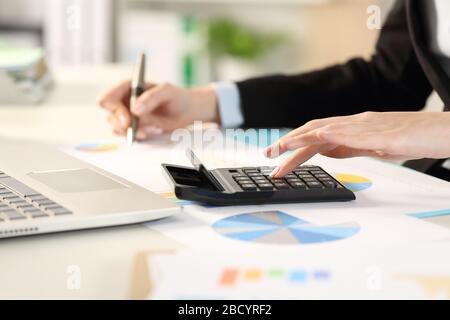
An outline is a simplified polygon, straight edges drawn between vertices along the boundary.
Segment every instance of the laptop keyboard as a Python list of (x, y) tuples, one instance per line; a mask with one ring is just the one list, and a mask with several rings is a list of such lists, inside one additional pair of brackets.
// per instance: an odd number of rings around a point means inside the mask
[(17, 180), (0, 171), (0, 222), (13, 221), (28, 219), (45, 218), (56, 216), (70, 215), (72, 212), (24, 184)]
[(332, 177), (320, 168), (313, 166), (300, 166), (282, 178), (271, 178), (270, 173), (275, 169), (272, 167), (246, 168), (242, 169), (242, 173), (233, 175), (233, 178), (244, 191), (269, 191), (278, 190), (301, 189), (307, 190), (310, 189), (331, 189), (342, 188)]

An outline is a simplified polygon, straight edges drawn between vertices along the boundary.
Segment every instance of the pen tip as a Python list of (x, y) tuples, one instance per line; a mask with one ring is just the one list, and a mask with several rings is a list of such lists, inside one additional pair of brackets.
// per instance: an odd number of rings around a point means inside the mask
[(127, 133), (127, 142), (128, 146), (132, 146), (134, 144), (135, 140), (134, 132), (133, 132), (132, 128), (128, 128)]

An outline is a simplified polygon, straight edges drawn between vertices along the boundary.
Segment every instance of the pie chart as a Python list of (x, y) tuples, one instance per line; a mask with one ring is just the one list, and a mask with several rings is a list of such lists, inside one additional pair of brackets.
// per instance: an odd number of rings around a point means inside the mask
[(92, 143), (87, 143), (89, 144), (84, 144), (76, 146), (76, 150), (84, 152), (88, 152), (97, 153), (114, 151), (118, 149), (118, 147), (116, 144), (112, 144)]
[(372, 181), (364, 177), (348, 174), (335, 174), (335, 179), (339, 181), (341, 183), (347, 188), (354, 192), (362, 191), (367, 189), (371, 187), (373, 183), (372, 182)]
[(317, 225), (280, 211), (265, 211), (263, 212), (248, 213), (233, 216), (222, 219), (213, 224), (212, 228), (220, 234), (231, 239), (243, 241), (270, 244), (288, 245), (295, 244), (310, 244), (328, 242), (342, 240), (352, 236), (358, 233), (360, 229), (359, 223), (351, 222), (329, 225)]

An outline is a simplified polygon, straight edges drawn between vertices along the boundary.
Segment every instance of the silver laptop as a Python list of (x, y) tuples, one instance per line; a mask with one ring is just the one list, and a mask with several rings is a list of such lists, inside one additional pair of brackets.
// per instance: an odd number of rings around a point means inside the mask
[(5, 238), (37, 234), (139, 223), (164, 218), (180, 211), (180, 206), (126, 180), (84, 162), (78, 160), (51, 146), (37, 143), (8, 142), (0, 141), (0, 238)]

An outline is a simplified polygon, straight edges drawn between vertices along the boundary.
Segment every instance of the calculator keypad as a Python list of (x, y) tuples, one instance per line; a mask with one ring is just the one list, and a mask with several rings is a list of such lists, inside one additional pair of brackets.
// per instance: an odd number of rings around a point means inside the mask
[(341, 186), (328, 174), (319, 167), (311, 166), (300, 166), (284, 177), (282, 178), (271, 178), (270, 175), (274, 168), (270, 167), (252, 168), (243, 168), (240, 173), (233, 174), (234, 181), (240, 186), (243, 191), (263, 191), (286, 190), (294, 189), (297, 190), (301, 189), (305, 190), (314, 189), (332, 189), (341, 188)]

